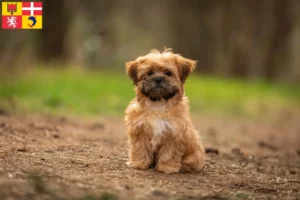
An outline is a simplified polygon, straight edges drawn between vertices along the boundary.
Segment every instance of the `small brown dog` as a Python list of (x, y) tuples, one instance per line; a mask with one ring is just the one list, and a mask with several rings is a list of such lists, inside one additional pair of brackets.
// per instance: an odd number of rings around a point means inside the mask
[(161, 53), (157, 50), (153, 50), (145, 56), (139, 57), (134, 61), (126, 62), (126, 69), (135, 86), (136, 97), (130, 103), (126, 111), (125, 122), (128, 128), (129, 148), (129, 159), (128, 166), (139, 169), (146, 169), (153, 165), (157, 171), (168, 173), (200, 171), (204, 164), (204, 149), (192, 124), (189, 114), (189, 103), (188, 99), (184, 94), (184, 84), (188, 76), (195, 69), (196, 61), (185, 58), (178, 54), (173, 53), (168, 49)]

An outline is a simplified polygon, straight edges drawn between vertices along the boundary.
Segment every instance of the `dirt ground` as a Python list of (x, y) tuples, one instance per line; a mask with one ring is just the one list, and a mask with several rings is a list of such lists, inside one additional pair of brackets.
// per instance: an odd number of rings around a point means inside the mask
[(201, 134), (203, 142), (208, 149), (205, 169), (200, 173), (174, 174), (162, 174), (151, 169), (142, 171), (131, 169), (126, 166), (127, 154), (126, 134), (122, 118), (85, 119), (34, 115), (23, 116), (2, 114), (0, 118), (0, 199), (79, 199), (86, 200), (107, 199), (202, 199), (208, 200), (243, 199), (300, 199), (300, 115), (288, 113), (282, 113), (278, 117), (259, 119), (242, 119), (226, 117), (206, 116), (193, 117), (194, 124)]

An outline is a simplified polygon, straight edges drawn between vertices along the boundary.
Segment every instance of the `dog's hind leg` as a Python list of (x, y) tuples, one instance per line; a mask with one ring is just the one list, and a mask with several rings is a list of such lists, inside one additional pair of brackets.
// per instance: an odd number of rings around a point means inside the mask
[(182, 166), (180, 170), (180, 172), (200, 172), (204, 165), (204, 154), (200, 151), (196, 151), (188, 155), (185, 155), (182, 159)]
[(204, 160), (205, 152), (204, 148), (200, 142), (195, 139), (192, 139), (187, 146), (186, 151), (182, 159), (182, 167), (180, 171), (183, 172), (198, 172), (203, 168), (204, 164)]

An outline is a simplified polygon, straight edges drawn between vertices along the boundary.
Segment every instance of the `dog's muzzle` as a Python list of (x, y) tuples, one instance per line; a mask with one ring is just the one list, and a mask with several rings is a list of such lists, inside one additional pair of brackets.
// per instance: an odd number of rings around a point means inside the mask
[(178, 90), (173, 86), (168, 84), (168, 83), (163, 76), (156, 76), (158, 77), (154, 77), (149, 81), (148, 81), (143, 84), (143, 88), (142, 90), (143, 94), (150, 98), (150, 100), (155, 101), (159, 101), (162, 99), (168, 100), (169, 99), (176, 95), (176, 94)]

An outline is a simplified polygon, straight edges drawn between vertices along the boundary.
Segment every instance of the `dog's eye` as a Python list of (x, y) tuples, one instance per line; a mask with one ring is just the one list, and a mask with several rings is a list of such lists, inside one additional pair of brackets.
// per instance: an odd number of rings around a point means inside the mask
[(168, 76), (171, 76), (172, 74), (173, 73), (169, 71), (165, 71), (164, 74)]
[(154, 72), (153, 71), (149, 71), (148, 74), (148, 76), (150, 76), (154, 74)]

